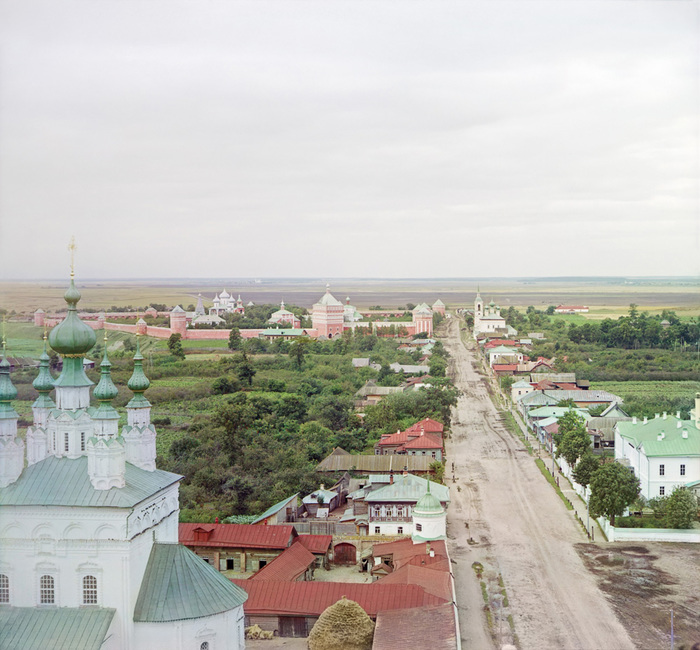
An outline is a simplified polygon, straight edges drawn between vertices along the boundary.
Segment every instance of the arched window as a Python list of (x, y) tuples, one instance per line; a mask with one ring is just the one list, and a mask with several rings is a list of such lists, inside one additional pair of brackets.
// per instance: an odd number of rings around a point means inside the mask
[(10, 601), (9, 596), (9, 577), (4, 574), (0, 574), (0, 604), (9, 604)]
[(209, 642), (207, 641), (203, 641), (200, 646), (200, 650), (209, 650)]
[(49, 575), (43, 575), (40, 579), (40, 604), (54, 604), (55, 600), (55, 587), (54, 578)]
[(69, 434), (70, 433), (66, 432), (64, 434), (64, 451), (67, 452), (69, 451)]
[(83, 576), (83, 605), (93, 605), (97, 604), (97, 578), (91, 575)]
[(85, 443), (85, 432), (81, 432), (80, 437), (80, 443), (81, 451), (85, 451), (86, 448)]

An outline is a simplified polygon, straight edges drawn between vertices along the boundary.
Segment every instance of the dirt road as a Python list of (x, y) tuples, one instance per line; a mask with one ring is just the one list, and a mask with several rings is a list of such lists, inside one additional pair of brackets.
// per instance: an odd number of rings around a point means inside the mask
[[(454, 564), (463, 648), (471, 650), (486, 650), (518, 643), (524, 649), (555, 648), (561, 650), (623, 650), (635, 647), (573, 546), (587, 540), (570, 512), (547, 483), (521, 443), (505, 430), (488, 395), (485, 381), (477, 370), (477, 358), (459, 341), (459, 322), (455, 318), (448, 326), (448, 338), (443, 342), (452, 356), (451, 370), (457, 386), (464, 394), (459, 401), (453, 421), (452, 434), (446, 445), (448, 458), (445, 480), (452, 489), (448, 520), (449, 547)], [(452, 461), (455, 479), (452, 483)], [(488, 601), (487, 612), (483, 593)]]

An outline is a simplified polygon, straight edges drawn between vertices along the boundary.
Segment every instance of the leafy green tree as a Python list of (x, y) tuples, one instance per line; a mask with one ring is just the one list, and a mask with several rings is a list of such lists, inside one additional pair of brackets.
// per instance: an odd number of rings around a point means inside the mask
[(685, 486), (676, 486), (669, 497), (666, 506), (666, 523), (669, 528), (680, 529), (687, 529), (692, 528), (697, 518), (698, 506), (697, 500), (693, 493)]
[(236, 372), (239, 379), (243, 382), (247, 382), (248, 386), (252, 386), (253, 379), (256, 373), (255, 369), (250, 361), (246, 359), (237, 367)]
[(600, 463), (597, 457), (588, 449), (581, 457), (577, 463), (573, 471), (573, 478), (578, 484), (585, 488), (589, 485), (593, 475), (600, 467)]
[(169, 338), (167, 344), (171, 354), (177, 358), (183, 360), (185, 359), (185, 355), (181, 341), (182, 337), (180, 333), (173, 333)]
[(232, 327), (229, 335), (228, 344), (229, 349), (234, 350), (240, 350), (242, 346), (242, 338), (238, 327)]
[(574, 467), (579, 459), (590, 449), (591, 445), (590, 437), (587, 431), (583, 417), (574, 411), (569, 411), (558, 419), (559, 429), (559, 439), (557, 442), (557, 454), (565, 459), (570, 467)]
[(299, 370), (303, 368), (306, 350), (306, 346), (308, 342), (305, 338), (301, 338), (301, 337), (292, 342), (289, 348), (289, 357), (293, 362), (294, 366)]
[(589, 502), (590, 513), (595, 517), (603, 515), (609, 517), (611, 523), (614, 527), (616, 516), (621, 516), (626, 508), (636, 500), (640, 491), (639, 479), (627, 468), (616, 462), (603, 464), (591, 477), (591, 494)]

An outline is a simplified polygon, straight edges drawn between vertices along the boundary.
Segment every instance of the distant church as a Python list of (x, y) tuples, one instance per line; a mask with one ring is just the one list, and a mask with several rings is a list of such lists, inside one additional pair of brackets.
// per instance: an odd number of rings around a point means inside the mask
[(473, 334), (474, 338), (479, 338), (480, 335), (501, 336), (505, 336), (512, 332), (516, 332), (507, 326), (505, 318), (501, 316), (499, 307), (492, 300), (485, 309), (484, 303), (478, 290), (474, 304), (474, 317)]
[(24, 443), (17, 435), (18, 415), (11, 403), (17, 396), (6, 357), (4, 340), (0, 374), (0, 624), (0, 648), (107, 650), (215, 650), (244, 648), (244, 604), (247, 594), (178, 542), (179, 488), (181, 476), (156, 469), (156, 431), (150, 420), (151, 405), (143, 394), (149, 386), (138, 341), (133, 373), (127, 384), (133, 395), (126, 407), (127, 424), (119, 429), (119, 414), (111, 404), (118, 391), (112, 380), (106, 344), (99, 381), (92, 394), (98, 405), (91, 405), (91, 380), (84, 374), (83, 359), (96, 342), (95, 331), (79, 319), (77, 309), (80, 296), (72, 276), (67, 294), (68, 316), (49, 332), (49, 346), (64, 358), (60, 377), (52, 379), (45, 345), (38, 375), (33, 384), (39, 395), (32, 406), (33, 422), (26, 434), (26, 468)]

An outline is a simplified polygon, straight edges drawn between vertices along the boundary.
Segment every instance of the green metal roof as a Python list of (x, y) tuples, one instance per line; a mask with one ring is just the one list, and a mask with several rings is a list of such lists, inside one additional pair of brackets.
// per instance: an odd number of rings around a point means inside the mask
[[(428, 481), (424, 478), (411, 474), (395, 476), (394, 483), (381, 488), (376, 489), (366, 496), (366, 501), (371, 503), (378, 502), (402, 502), (419, 501), (427, 492)], [(449, 487), (432, 482), (431, 487), (432, 490), (431, 495), (436, 497), (441, 502), (450, 502), (449, 491)]]
[(412, 511), (417, 514), (436, 515), (444, 513), (444, 509), (437, 497), (430, 492), (430, 481), (428, 481), (427, 491), (416, 503)]
[(300, 328), (279, 329), (273, 328), (265, 329), (260, 332), (258, 336), (301, 336), (305, 334), (305, 330)]
[(102, 646), (116, 610), (104, 608), (59, 608), (1, 607), (0, 612), (0, 647), (5, 650), (99, 650)]
[(72, 276), (69, 288), (63, 297), (68, 305), (68, 311), (65, 319), (53, 328), (49, 334), (49, 344), (55, 351), (64, 356), (83, 355), (95, 346), (96, 338), (94, 330), (79, 318), (77, 312), (77, 304), (81, 296), (75, 285)]
[(155, 543), (152, 548), (135, 608), (134, 615), (134, 622), (165, 622), (196, 618), (218, 614), (241, 606), (247, 599), (246, 592), (226, 578), (210, 565), (184, 546), (177, 544), (165, 544)]
[(278, 512), (283, 508), (291, 501), (297, 498), (298, 492), (292, 496), (285, 499), (277, 503), (269, 508), (263, 513), (250, 523), (255, 524), (261, 521)]
[(585, 409), (569, 407), (544, 406), (530, 411), (528, 415), (535, 418), (540, 417), (554, 417), (558, 418), (566, 415), (569, 411), (573, 411), (582, 417), (586, 422), (591, 418), (590, 413)]
[(0, 505), (29, 506), (35, 505), (48, 506), (69, 506), (130, 508), (163, 489), (181, 480), (182, 476), (161, 470), (150, 472), (139, 468), (127, 462), (125, 474), (125, 487), (106, 490), (95, 490), (89, 480), (86, 455), (76, 459), (59, 458), (51, 456), (24, 469), (17, 481), (4, 488), (0, 488)]
[[(665, 418), (661, 417), (650, 420), (645, 424), (642, 422), (622, 421), (617, 424), (620, 435), (629, 440), (636, 447), (642, 446), (646, 456), (700, 456), (700, 431), (695, 425), (695, 420), (680, 420), (673, 416), (669, 416)], [(658, 441), (658, 436), (662, 431), (665, 435), (664, 439)], [(687, 430), (688, 438), (681, 437), (683, 430)], [(681, 427), (677, 426), (680, 421)]]

